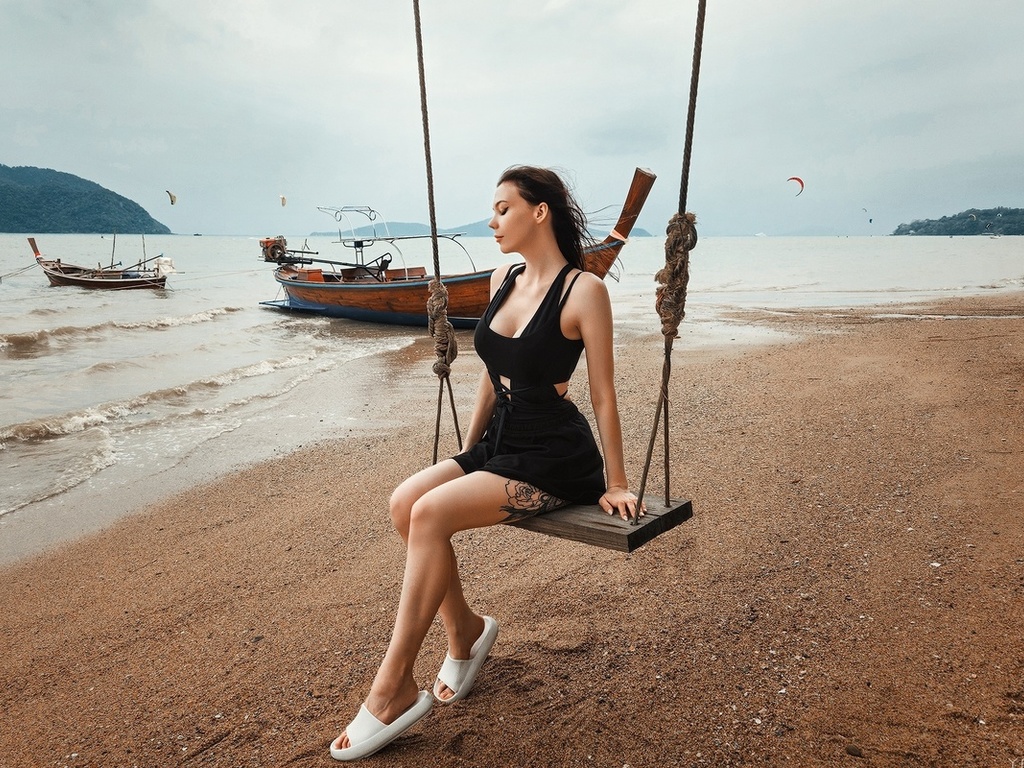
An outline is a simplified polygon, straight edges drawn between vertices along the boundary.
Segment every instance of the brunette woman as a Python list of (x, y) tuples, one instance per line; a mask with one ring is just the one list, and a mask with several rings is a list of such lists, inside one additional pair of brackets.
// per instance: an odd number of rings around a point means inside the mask
[[(390, 509), (395, 526), (407, 545), (406, 567), (393, 635), (382, 663), (356, 719), (330, 746), (333, 758), (350, 761), (375, 753), (427, 714), (434, 699), (446, 705), (466, 697), (498, 634), (496, 620), (473, 612), (464, 595), (451, 538), (459, 531), (502, 523), (545, 512), (570, 503), (599, 504), (606, 513), (627, 517), (636, 513), (637, 497), (628, 490), (614, 380), (612, 312), (607, 288), (600, 278), (584, 271), (585, 218), (559, 175), (544, 168), (517, 166), (505, 171), (498, 183), (489, 225), (503, 254), (520, 254), (522, 262), (494, 270), (491, 282), (491, 301), (475, 331), (475, 347), (486, 368), (482, 375), (463, 453), (420, 471), (401, 484), (392, 495)], [(446, 631), (449, 651), (430, 693), (420, 690), (413, 677), (413, 665), (432, 621), (439, 612)], [(587, 421), (568, 395), (570, 379), (585, 349), (592, 405), (602, 446), (600, 451)]]

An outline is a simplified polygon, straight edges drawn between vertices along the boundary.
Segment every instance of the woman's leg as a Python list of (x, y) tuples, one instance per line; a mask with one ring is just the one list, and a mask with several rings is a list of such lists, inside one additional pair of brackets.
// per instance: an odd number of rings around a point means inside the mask
[[(449, 652), (453, 658), (468, 658), (471, 647), (484, 630), (483, 618), (472, 610), (465, 599), (458, 571), (457, 557), (452, 549), (449, 585), (439, 610), (448, 638)], [(423, 495), (446, 482), (464, 476), (462, 469), (454, 460), (447, 460), (423, 470), (404, 481), (392, 494), (390, 508), (393, 523), (404, 541), (408, 542), (409, 524), (413, 506)]]
[[(366, 708), (384, 723), (392, 722), (413, 703), (419, 691), (412, 674), (413, 666), (426, 633), (446, 597), (460, 605), (450, 614), (462, 613), (465, 602), (457, 576), (454, 553), (449, 540), (456, 532), (501, 523), (509, 517), (516, 504), (522, 510), (523, 496), (509, 489), (522, 484), (485, 472), (475, 472), (455, 477), (424, 492), (411, 506), (406, 526), (398, 525), (407, 543), (406, 567), (395, 626), (390, 644), (366, 700)], [(435, 479), (453, 471), (439, 464), (436, 472), (423, 471)], [(335, 741), (335, 747), (349, 747), (346, 733)], [(483, 629), (480, 623), (472, 643)]]
[[(447, 635), (449, 655), (454, 659), (468, 659), (473, 645), (485, 629), (483, 617), (472, 610), (464, 596), (456, 556), (452, 549), (449, 586), (439, 610)], [(391, 515), (396, 528), (404, 540), (408, 541), (409, 522), (413, 505), (427, 492), (450, 480), (464, 475), (458, 464), (451, 459), (423, 470), (409, 478), (398, 487), (391, 497)], [(504, 520), (523, 514), (554, 509), (567, 503), (525, 482), (499, 478), (503, 489), (501, 508), (505, 515)], [(455, 693), (441, 682), (436, 692), (440, 699), (450, 698)]]
[(408, 541), (409, 523), (413, 505), (426, 493), (445, 483), (465, 475), (460, 466), (453, 459), (447, 459), (417, 472), (401, 483), (392, 494), (390, 501), (390, 512), (394, 526), (404, 541)]

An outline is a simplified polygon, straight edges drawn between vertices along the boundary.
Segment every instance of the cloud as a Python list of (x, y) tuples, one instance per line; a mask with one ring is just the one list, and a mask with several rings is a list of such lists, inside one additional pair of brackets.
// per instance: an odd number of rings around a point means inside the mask
[[(0, 107), (0, 162), (74, 172), (136, 200), (177, 232), (302, 234), (324, 226), (316, 205), (372, 204), (394, 219), (426, 219), (425, 165), (412, 13), (408, 4), (261, 0), (150, 0), (79, 3), (42, 0), (0, 6), (0, 22), (13, 33), (0, 53), (0, 68), (10, 73)], [(1024, 7), (1009, 0), (982, 0), (968, 7), (945, 0), (924, 5), (794, 0), (784, 5), (735, 0), (708, 7), (688, 200), (710, 234), (790, 231), (866, 233), (856, 216), (868, 200), (887, 201), (877, 220), (895, 226), (906, 216), (939, 216), (979, 204), (1022, 205), (1018, 127), (1024, 123), (1024, 57), (1015, 36), (1024, 21)], [(439, 222), (452, 226), (486, 216), (494, 179), (507, 164), (530, 162), (566, 168), (590, 209), (618, 203), (635, 165), (648, 166), (660, 176), (639, 225), (659, 232), (676, 205), (687, 107), (696, 4), (651, 0), (530, 0), (498, 5), (437, 0), (421, 4), (431, 146)], [(784, 180), (797, 173), (809, 182), (796, 207)], [(180, 203), (170, 210), (164, 191), (176, 189)]]

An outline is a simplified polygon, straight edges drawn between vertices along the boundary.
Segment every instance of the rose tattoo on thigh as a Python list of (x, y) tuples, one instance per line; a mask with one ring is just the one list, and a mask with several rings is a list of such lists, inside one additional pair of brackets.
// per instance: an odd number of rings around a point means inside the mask
[(567, 504), (565, 500), (560, 499), (528, 483), (515, 480), (508, 480), (505, 487), (508, 499), (508, 503), (501, 506), (501, 510), (507, 513), (506, 522), (513, 521), (552, 510)]

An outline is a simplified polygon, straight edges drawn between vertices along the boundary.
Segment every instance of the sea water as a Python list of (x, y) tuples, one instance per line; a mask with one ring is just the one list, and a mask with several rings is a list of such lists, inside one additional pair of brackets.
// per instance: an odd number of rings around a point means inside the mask
[[(76, 264), (136, 263), (144, 254), (170, 256), (176, 267), (164, 290), (106, 291), (49, 286), (23, 235), (0, 235), (0, 539), (0, 563), (11, 561), (97, 527), (185, 487), (353, 429), (400, 424), (401, 415), (381, 411), (377, 389), (389, 385), (390, 375), (383, 367), (386, 354), (424, 341), (426, 330), (293, 314), (260, 306), (260, 301), (282, 297), (255, 237), (131, 236), (39, 235), (36, 239), (45, 256)], [(753, 238), (702, 238), (692, 255), (686, 318), (676, 350), (716, 343), (725, 335), (759, 338), (769, 331), (737, 322), (728, 312), (735, 308), (836, 308), (916, 301), (1024, 288), (1024, 242), (1019, 238)], [(653, 308), (654, 275), (664, 260), (664, 239), (652, 237), (630, 240), (608, 281), (619, 331), (658, 331), (659, 323)], [(450, 246), (442, 246), (442, 271), (492, 268), (508, 260), (488, 237), (462, 240), (470, 256)], [(393, 264), (432, 266), (430, 243), (413, 241), (391, 248)], [(296, 237), (288, 242), (338, 261), (353, 257), (329, 237)], [(463, 349), (470, 347), (469, 332), (464, 332)]]

